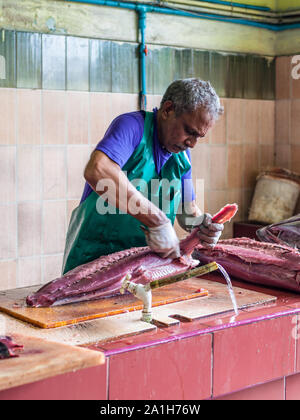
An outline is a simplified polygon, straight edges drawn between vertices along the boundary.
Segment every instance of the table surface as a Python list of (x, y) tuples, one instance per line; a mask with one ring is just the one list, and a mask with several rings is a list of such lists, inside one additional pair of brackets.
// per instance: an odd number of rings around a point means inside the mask
[(105, 358), (103, 353), (74, 346), (67, 345), (49, 341), (39, 338), (14, 333), (10, 335), (17, 344), (24, 345), (22, 349), (15, 350), (15, 353), (19, 356), (6, 359), (0, 360), (0, 390), (21, 385), (76, 370), (99, 365), (105, 363)]

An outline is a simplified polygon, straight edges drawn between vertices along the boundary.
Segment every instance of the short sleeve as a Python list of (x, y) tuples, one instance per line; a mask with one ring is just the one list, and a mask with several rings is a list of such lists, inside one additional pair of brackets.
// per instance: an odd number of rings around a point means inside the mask
[[(144, 129), (144, 116), (143, 111), (139, 112), (134, 112), (120, 115), (114, 119), (105, 134), (102, 140), (96, 146), (95, 150), (100, 150), (116, 163), (122, 168), (133, 153), (135, 149), (139, 144), (142, 138)], [(80, 204), (91, 194), (92, 189), (86, 181)]]
[(101, 150), (105, 154), (122, 168), (128, 160), (142, 139), (144, 127), (144, 118), (142, 112), (134, 112), (132, 113), (122, 114), (114, 119), (105, 134), (103, 138), (98, 144), (94, 150)]

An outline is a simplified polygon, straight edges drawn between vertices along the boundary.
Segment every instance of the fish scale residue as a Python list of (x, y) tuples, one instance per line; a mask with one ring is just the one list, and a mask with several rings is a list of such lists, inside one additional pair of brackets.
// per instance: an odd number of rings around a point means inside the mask
[(151, 274), (152, 279), (155, 280), (162, 278), (162, 277), (170, 275), (175, 271), (177, 271), (173, 269), (175, 268), (169, 267), (169, 270), (168, 268), (164, 268), (153, 271)]

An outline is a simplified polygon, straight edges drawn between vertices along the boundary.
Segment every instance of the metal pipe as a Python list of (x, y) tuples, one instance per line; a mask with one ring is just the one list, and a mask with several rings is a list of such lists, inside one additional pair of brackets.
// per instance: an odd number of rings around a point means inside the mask
[[(260, 11), (268, 11), (272, 10), (268, 7), (263, 6), (249, 5), (241, 3), (232, 2), (220, 0), (201, 0), (201, 2), (207, 3), (211, 3), (219, 5), (224, 5), (224, 6), (241, 8), (250, 9)], [(172, 0), (175, 1), (177, 0)]]
[(207, 274), (211, 272), (219, 269), (219, 268), (216, 262), (212, 262), (205, 265), (189, 270), (186, 272), (171, 276), (167, 278), (160, 279), (151, 281), (151, 282), (145, 285), (145, 289), (148, 290), (152, 289), (151, 290), (171, 284), (185, 280), (189, 279), (189, 278), (201, 276)]
[[(273, 31), (282, 31), (288, 29), (300, 28), (300, 23), (283, 25), (275, 24), (270, 24), (239, 18), (228, 17), (214, 14), (184, 11), (180, 9), (176, 9), (154, 6), (146, 4), (140, 4), (132, 2), (122, 2), (114, 0), (67, 0), (71, 2), (91, 4), (98, 5), (121, 8), (136, 11), (139, 17), (139, 21), (138, 25), (141, 39), (139, 51), (140, 61), (139, 63), (140, 83), (141, 88), (139, 101), (141, 110), (146, 110), (147, 99), (146, 86), (146, 55), (147, 53), (145, 41), (146, 17), (146, 13), (149, 12), (186, 17), (197, 18), (221, 21), (225, 22), (256, 27)], [(221, 0), (215, 0), (214, 3), (222, 5), (229, 4), (233, 6), (237, 5), (239, 3), (231, 3)], [(250, 9), (265, 11), (271, 9), (265, 8), (259, 8), (255, 6), (250, 7)]]
[(198, 277), (219, 269), (219, 265), (215, 262), (212, 262), (208, 264), (176, 275), (169, 276), (169, 277), (152, 281), (144, 285), (135, 283), (131, 281), (131, 275), (127, 274), (122, 281), (120, 290), (121, 294), (125, 293), (125, 289), (129, 291), (135, 296), (139, 299), (143, 301), (142, 320), (146, 322), (151, 322), (152, 318), (152, 294), (151, 290), (188, 279), (194, 277)]
[[(214, 14), (204, 13), (190, 12), (182, 10), (175, 9), (148, 5), (143, 5), (147, 12), (151, 12), (170, 15), (174, 15), (186, 17), (197, 18), (220, 21), (224, 22), (256, 27), (273, 31), (283, 31), (283, 30), (300, 28), (300, 23), (290, 24), (270, 24), (253, 21), (242, 18), (230, 18)], [(113, 0), (67, 0), (70, 2), (82, 3), (106, 6), (124, 8), (124, 9), (135, 10), (139, 7), (141, 7), (141, 4), (135, 3), (115, 1)]]
[(237, 17), (239, 16), (244, 17), (248, 19), (275, 19), (278, 23), (278, 13), (271, 10), (267, 11), (261, 11), (250, 9), (246, 9), (226, 6), (207, 3), (197, 0), (168, 0), (164, 1), (164, 7), (179, 8), (190, 11), (194, 11), (201, 12), (205, 13), (212, 12), (216, 14), (227, 16), (228, 15)]
[(140, 110), (146, 110), (146, 73), (146, 59), (147, 51), (145, 41), (146, 18), (146, 8), (143, 6), (137, 6), (137, 10), (139, 18), (139, 25), (138, 23), (141, 38), (139, 50), (140, 60), (140, 82), (141, 88), (139, 101), (140, 101)]

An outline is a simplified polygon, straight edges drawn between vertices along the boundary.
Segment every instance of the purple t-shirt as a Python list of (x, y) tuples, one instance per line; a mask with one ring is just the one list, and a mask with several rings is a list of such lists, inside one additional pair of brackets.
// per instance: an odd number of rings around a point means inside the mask
[[(145, 115), (145, 111), (135, 111), (137, 112), (125, 113), (115, 118), (110, 125), (103, 138), (98, 144), (95, 149), (103, 152), (112, 160), (118, 164), (122, 168), (126, 163), (142, 140), (144, 129)], [(163, 166), (173, 154), (163, 149), (158, 139), (156, 124), (156, 117), (157, 109), (153, 109), (154, 115), (153, 146), (154, 159), (157, 173), (159, 174)], [(187, 202), (193, 201), (195, 197), (192, 180), (192, 172), (191, 168), (186, 174), (182, 176), (182, 201)], [(88, 183), (86, 182), (81, 201), (82, 202), (88, 197), (92, 190)], [(186, 152), (190, 161), (191, 161), (190, 151), (188, 149)]]

